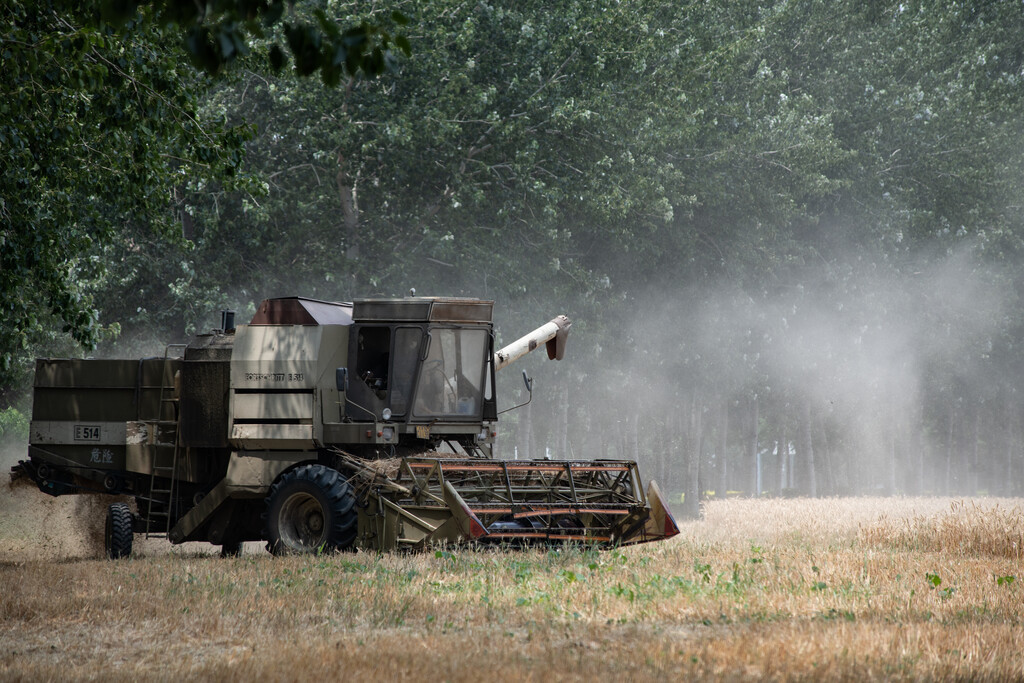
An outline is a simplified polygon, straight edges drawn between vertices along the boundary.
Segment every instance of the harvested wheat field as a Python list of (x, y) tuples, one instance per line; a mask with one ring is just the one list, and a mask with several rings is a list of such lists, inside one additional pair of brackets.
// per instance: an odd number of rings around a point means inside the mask
[(11, 514), (10, 503), (21, 491), (4, 491), (0, 610), (0, 680), (125, 680), (146, 679), (304, 680), (361, 677), (367, 680), (765, 680), (1024, 680), (1024, 572), (1021, 555), (1024, 503), (1018, 500), (883, 499), (735, 500), (708, 503), (705, 521), (682, 524), (683, 534), (668, 542), (612, 551), (443, 549), (420, 555), (351, 554), (274, 559), (253, 543), (235, 560), (149, 541), (131, 561), (96, 560), (97, 547), (40, 535), (31, 545), (22, 538), (31, 522), (52, 523), (71, 534), (78, 509), (64, 499)]

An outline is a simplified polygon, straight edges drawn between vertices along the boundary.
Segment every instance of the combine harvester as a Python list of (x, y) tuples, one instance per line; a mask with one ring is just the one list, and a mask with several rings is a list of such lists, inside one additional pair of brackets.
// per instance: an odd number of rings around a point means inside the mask
[(495, 372), (542, 345), (552, 359), (561, 359), (570, 322), (562, 315), (495, 353), (491, 301), (414, 297), (333, 303), (300, 298), (263, 300), (250, 324), (234, 326), (231, 313), (225, 313), (221, 329), (167, 349), (163, 357), (134, 360), (37, 359), (28, 459), (15, 466), (12, 477), (28, 477), (49, 495), (92, 493), (131, 496), (136, 504), (113, 503), (106, 513), (106, 551), (111, 559), (129, 556), (134, 535), (164, 536), (173, 543), (203, 541), (222, 546), (225, 555), (238, 553), (243, 542), (264, 540), (273, 554), (358, 548), (384, 550), (466, 542), (521, 544), (574, 541), (584, 544), (623, 545), (668, 538), (679, 529), (653, 481), (645, 493), (634, 461), (502, 461), (492, 459), (497, 419)]

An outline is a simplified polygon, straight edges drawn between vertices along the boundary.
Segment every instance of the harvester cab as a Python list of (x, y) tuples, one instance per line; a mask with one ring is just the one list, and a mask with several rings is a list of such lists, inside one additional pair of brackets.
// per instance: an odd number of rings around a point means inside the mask
[[(342, 448), (361, 457), (382, 457), (432, 451), (443, 445), (468, 455), (490, 454), (496, 415), (491, 302), (459, 299), (419, 298), (356, 301), (352, 304), (336, 304), (299, 298), (264, 300), (251, 322), (235, 329), (231, 361), (228, 415), (231, 445), (241, 449)], [(203, 355), (198, 347), (185, 356), (185, 365)]]
[(469, 453), (488, 452), (493, 441), (492, 424), (497, 418), (494, 390), (493, 340), (490, 302), (461, 300), (415, 299), (382, 302), (356, 301), (349, 341), (348, 366), (334, 371), (339, 396), (339, 421), (363, 422), (378, 421), (390, 423), (397, 439), (388, 445), (412, 452), (434, 449), (442, 440)]

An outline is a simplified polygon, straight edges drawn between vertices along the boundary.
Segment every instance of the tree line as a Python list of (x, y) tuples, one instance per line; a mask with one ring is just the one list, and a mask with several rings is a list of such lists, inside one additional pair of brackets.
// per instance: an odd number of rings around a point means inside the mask
[[(17, 1), (5, 13), (4, 50), (32, 43), (35, 57), (3, 76), (9, 120), (1, 129), (5, 165), (2, 290), (5, 304), (3, 402), (24, 410), (32, 355), (76, 352), (141, 354), (216, 323), (216, 310), (234, 307), (242, 319), (263, 297), (294, 294), (334, 300), (417, 292), (493, 298), (500, 335), (509, 339), (563, 311), (575, 319), (568, 360), (544, 371), (534, 405), (507, 415), (502, 456), (631, 457), (692, 507), (706, 494), (1017, 493), (1024, 482), (1018, 364), (1022, 194), (1021, 111), (1024, 11), (1018, 3), (857, 2), (679, 3), (648, 1), (606, 6), (580, 2), (396, 2), (377, 13), (343, 1), (287, 4), (281, 15), (295, 26), (399, 26), (410, 47), (373, 74), (341, 70), (334, 88), (282, 68), (271, 52), (288, 41), (285, 25), (262, 28), (214, 79), (189, 64), (175, 27), (155, 22), (110, 29), (55, 3), (33, 17)], [(85, 41), (70, 61), (50, 61), (64, 39)], [(502, 377), (510, 405), (519, 386)]]

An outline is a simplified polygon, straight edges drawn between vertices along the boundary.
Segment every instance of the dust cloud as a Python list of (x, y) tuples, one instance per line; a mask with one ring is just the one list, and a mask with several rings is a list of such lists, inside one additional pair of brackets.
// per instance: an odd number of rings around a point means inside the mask
[(104, 530), (106, 501), (98, 500), (107, 496), (66, 496), (55, 498), (42, 493), (31, 481), (22, 480), (12, 483), (5, 483), (0, 490), (0, 562), (13, 562), (35, 560), (95, 559), (104, 557)]
[(127, 500), (121, 497), (102, 495), (70, 495), (55, 497), (45, 494), (25, 475), (12, 480), (11, 471), (19, 460), (27, 459), (27, 446), (20, 447), (7, 443), (0, 451), (0, 562), (14, 562), (44, 560), (97, 559), (105, 556), (104, 535), (106, 509), (109, 503)]
[[(571, 340), (567, 363), (580, 369), (557, 370), (571, 386), (567, 425), (569, 447), (577, 456), (634, 458), (667, 488), (680, 492), (695, 473), (703, 491), (716, 488), (746, 494), (791, 491), (815, 495), (858, 494), (1021, 494), (1012, 485), (1022, 475), (1020, 379), (1011, 321), (1016, 302), (1011, 273), (983, 262), (973, 250), (964, 249), (895, 264), (858, 257), (808, 264), (768, 278), (755, 289), (724, 280), (646, 291), (631, 302), (632, 318), (604, 322), (621, 330), (602, 346), (577, 337)], [(549, 389), (535, 405), (532, 432), (544, 443), (532, 445), (536, 453), (558, 443), (561, 392)], [(699, 473), (685, 471), (688, 451), (699, 451)]]

